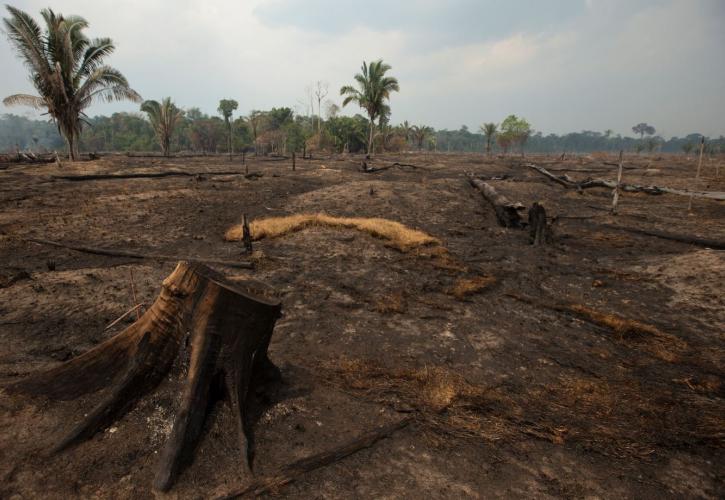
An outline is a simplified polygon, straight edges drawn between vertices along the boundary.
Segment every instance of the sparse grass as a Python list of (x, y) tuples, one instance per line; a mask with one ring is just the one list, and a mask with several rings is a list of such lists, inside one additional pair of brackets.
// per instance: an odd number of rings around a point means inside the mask
[(460, 437), (495, 441), (520, 439), (525, 436), (531, 436), (558, 444), (572, 442), (607, 456), (648, 458), (661, 446), (679, 446), (695, 437), (716, 446), (722, 446), (724, 437), (721, 431), (723, 420), (717, 401), (703, 398), (687, 400), (698, 406), (699, 416), (694, 422), (688, 410), (677, 411), (676, 400), (670, 392), (647, 393), (636, 381), (629, 379), (614, 381), (572, 373), (562, 373), (547, 384), (532, 384), (504, 389), (499, 387), (485, 388), (471, 383), (457, 373), (445, 367), (431, 366), (420, 368), (387, 368), (369, 361), (343, 359), (322, 364), (319, 371), (328, 383), (359, 397), (389, 406), (399, 411), (415, 414), (424, 431), (433, 431), (434, 435)]
[[(250, 225), (250, 230), (253, 240), (260, 240), (264, 238), (276, 238), (314, 226), (319, 227), (344, 228), (357, 230), (387, 241), (387, 245), (402, 252), (408, 252), (413, 249), (431, 245), (440, 245), (440, 240), (421, 231), (410, 228), (398, 222), (381, 218), (353, 218), (329, 216), (323, 213), (303, 214), (254, 220)], [(240, 223), (232, 227), (225, 233), (225, 239), (229, 241), (239, 241), (242, 237), (242, 227)]]
[(668, 362), (676, 362), (679, 358), (677, 353), (687, 348), (687, 343), (673, 335), (663, 332), (654, 326), (635, 320), (628, 319), (612, 313), (602, 312), (578, 303), (549, 303), (508, 292), (506, 295), (524, 302), (556, 311), (568, 313), (598, 326), (610, 329), (617, 334), (618, 340), (635, 340), (647, 351), (656, 357)]
[(405, 412), (414, 412), (428, 429), (443, 434), (496, 441), (518, 433), (506, 418), (492, 412), (491, 408), (501, 397), (491, 388), (486, 388), (472, 384), (459, 374), (447, 368), (430, 366), (414, 369), (389, 369), (367, 361), (344, 359), (323, 364), (320, 370), (329, 383)]
[(374, 309), (381, 314), (402, 313), (407, 310), (407, 301), (403, 291), (396, 291), (378, 298), (374, 305)]
[(456, 281), (452, 287), (447, 290), (447, 293), (454, 296), (457, 300), (464, 300), (468, 297), (484, 290), (495, 284), (497, 280), (494, 276), (479, 276), (472, 278), (462, 278)]

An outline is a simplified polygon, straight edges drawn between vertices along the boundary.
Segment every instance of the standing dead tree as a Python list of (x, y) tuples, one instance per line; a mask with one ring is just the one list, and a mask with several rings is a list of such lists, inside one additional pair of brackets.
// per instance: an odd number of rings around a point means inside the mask
[(489, 184), (479, 179), (473, 177), (469, 177), (469, 181), (471, 185), (479, 190), (484, 198), (491, 204), (495, 211), (497, 222), (503, 227), (514, 228), (518, 228), (522, 226), (522, 222), (518, 212), (520, 204), (515, 204), (509, 201), (506, 197), (499, 193)]
[(160, 383), (187, 342), (190, 347), (189, 365), (170, 436), (161, 453), (154, 481), (155, 488), (164, 492), (171, 487), (182, 467), (186, 464), (202, 431), (212, 387), (224, 386), (238, 425), (238, 437), (245, 470), (249, 470), (249, 424), (247, 418), (246, 401), (250, 385), (262, 380), (279, 377), (279, 371), (268, 358), (267, 351), (275, 323), (281, 312), (281, 305), (267, 286), (257, 282), (232, 282), (206, 266), (182, 261), (164, 281), (158, 298), (141, 318), (122, 332), (87, 352), (50, 370), (32, 375), (6, 387), (8, 391), (65, 400), (106, 389), (104, 397), (53, 449), (57, 452), (86, 440), (124, 415), (138, 399)]

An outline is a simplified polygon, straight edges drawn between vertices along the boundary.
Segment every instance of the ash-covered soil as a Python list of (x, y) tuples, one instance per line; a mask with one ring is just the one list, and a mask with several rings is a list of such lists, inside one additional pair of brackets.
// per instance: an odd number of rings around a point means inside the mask
[[(96, 173), (245, 171), (240, 158), (129, 158), (120, 156), (73, 164), (0, 166), (0, 382), (8, 382), (74, 357), (122, 330), (136, 318), (133, 314), (108, 330), (103, 329), (138, 301), (150, 305), (175, 263), (91, 255), (29, 242), (27, 237), (200, 260), (248, 260), (240, 242), (224, 242), (223, 233), (245, 213), (254, 219), (306, 212), (392, 219), (441, 239), (449, 255), (444, 259), (392, 249), (373, 236), (351, 230), (315, 228), (255, 243), (255, 271), (216, 267), (230, 277), (250, 276), (274, 286), (282, 297), (284, 315), (277, 323), (269, 353), (285, 378), (282, 383), (265, 388), (254, 397), (255, 475), (265, 476), (298, 459), (333, 448), (382, 425), (416, 414), (415, 423), (355, 455), (307, 474), (276, 492), (290, 498), (532, 497), (617, 498), (688, 497), (723, 498), (724, 457), (725, 252), (610, 228), (616, 225), (725, 240), (725, 203), (697, 198), (688, 214), (686, 196), (623, 193), (617, 217), (608, 214), (612, 193), (605, 189), (567, 190), (525, 167), (521, 158), (488, 158), (483, 155), (408, 154), (378, 156), (370, 165), (413, 164), (376, 173), (359, 172), (359, 156), (298, 161), (294, 172), (289, 161), (248, 157), (249, 171), (264, 174), (256, 178), (234, 175), (67, 181), (52, 176)], [(0, 393), (0, 498), (70, 497), (149, 498), (157, 456), (170, 430), (180, 386), (173, 374), (110, 428), (68, 451), (49, 456), (50, 447), (91, 409), (99, 394), (72, 401), (50, 401)], [(181, 475), (169, 497), (208, 497), (246, 484), (240, 471), (235, 426), (229, 407), (220, 401), (212, 410), (193, 462)], [(469, 172), (485, 178), (510, 200), (528, 206), (539, 200), (556, 219), (552, 245), (531, 247), (527, 231), (498, 227), (493, 210), (467, 180)], [(689, 188), (696, 161), (668, 155), (659, 158), (627, 157), (624, 182)], [(454, 373), (485, 394), (475, 407), (456, 406), (456, 387), (442, 387), (444, 404), (431, 408), (430, 393), (410, 391), (403, 373)], [(603, 156), (561, 161), (540, 156), (525, 159), (580, 180), (588, 176), (614, 179), (616, 172)], [(653, 326), (663, 336), (619, 332), (557, 306), (570, 303)], [(725, 191), (725, 166), (715, 180), (715, 161), (706, 161), (698, 190)], [(457, 282), (492, 276), (496, 282), (464, 298), (452, 294)]]

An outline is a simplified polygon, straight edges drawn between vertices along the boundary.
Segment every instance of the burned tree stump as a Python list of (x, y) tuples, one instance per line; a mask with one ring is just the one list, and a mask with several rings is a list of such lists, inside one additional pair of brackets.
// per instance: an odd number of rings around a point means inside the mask
[(153, 389), (169, 371), (186, 339), (190, 348), (189, 367), (170, 436), (161, 453), (153, 487), (162, 491), (168, 490), (193, 451), (203, 428), (212, 386), (223, 385), (238, 424), (237, 432), (245, 471), (249, 470), (249, 430), (246, 407), (247, 395), (251, 383), (279, 377), (279, 371), (268, 358), (267, 351), (275, 323), (281, 312), (281, 305), (266, 286), (257, 282), (232, 283), (216, 272), (201, 264), (182, 261), (164, 281), (158, 298), (142, 317), (122, 332), (87, 352), (50, 370), (32, 375), (6, 387), (8, 391), (64, 400), (71, 399), (107, 388), (107, 393), (100, 403), (56, 445), (53, 451), (58, 452), (89, 438), (127, 413), (139, 398)]
[(550, 239), (549, 233), (549, 229), (547, 224), (545, 208), (537, 202), (534, 202), (528, 213), (529, 240), (532, 245), (538, 246), (548, 243)]

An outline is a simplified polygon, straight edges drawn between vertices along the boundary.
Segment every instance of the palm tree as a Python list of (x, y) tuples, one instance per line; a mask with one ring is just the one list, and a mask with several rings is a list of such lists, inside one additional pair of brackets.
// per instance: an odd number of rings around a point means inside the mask
[(410, 140), (411, 134), (411, 127), (408, 121), (406, 120), (399, 126), (404, 137), (405, 137), (406, 143)]
[(171, 138), (175, 127), (183, 115), (183, 111), (175, 106), (170, 97), (166, 97), (160, 102), (153, 100), (148, 100), (143, 102), (140, 109), (148, 115), (150, 121), (164, 156), (169, 156)]
[(17, 94), (6, 97), (2, 102), (6, 105), (27, 105), (47, 112), (66, 141), (71, 160), (78, 158), (78, 140), (86, 117), (84, 110), (95, 101), (111, 101), (128, 99), (137, 103), (141, 100), (139, 94), (130, 88), (126, 79), (118, 70), (103, 64), (103, 60), (116, 49), (110, 38), (89, 39), (82, 33), (89, 23), (80, 16), (64, 16), (47, 9), (40, 11), (46, 25), (44, 30), (25, 12), (10, 6), (6, 6), (11, 17), (3, 19), (4, 28), (11, 44), (29, 69), (31, 79), (38, 95)]
[(225, 123), (227, 127), (228, 137), (228, 150), (230, 161), (232, 158), (232, 125), (231, 118), (234, 110), (238, 109), (238, 105), (237, 101), (230, 99), (223, 99), (219, 101), (218, 112), (223, 116)]
[(480, 128), (486, 139), (486, 153), (490, 155), (492, 143), (497, 132), (497, 124), (493, 123), (484, 123)]
[(354, 76), (358, 88), (349, 85), (341, 87), (340, 92), (345, 98), (342, 103), (343, 107), (352, 102), (356, 103), (367, 112), (369, 119), (368, 154), (372, 154), (373, 138), (376, 119), (383, 115), (389, 115), (390, 109), (385, 101), (389, 99), (391, 91), (399, 91), (399, 85), (397, 79), (393, 77), (385, 76), (386, 72), (391, 69), (390, 65), (386, 64), (381, 60), (369, 63), (363, 62), (361, 69), (363, 71)]
[(426, 139), (429, 135), (433, 133), (433, 128), (424, 125), (422, 126), (415, 126), (411, 127), (411, 132), (417, 146), (418, 150), (421, 150)]

